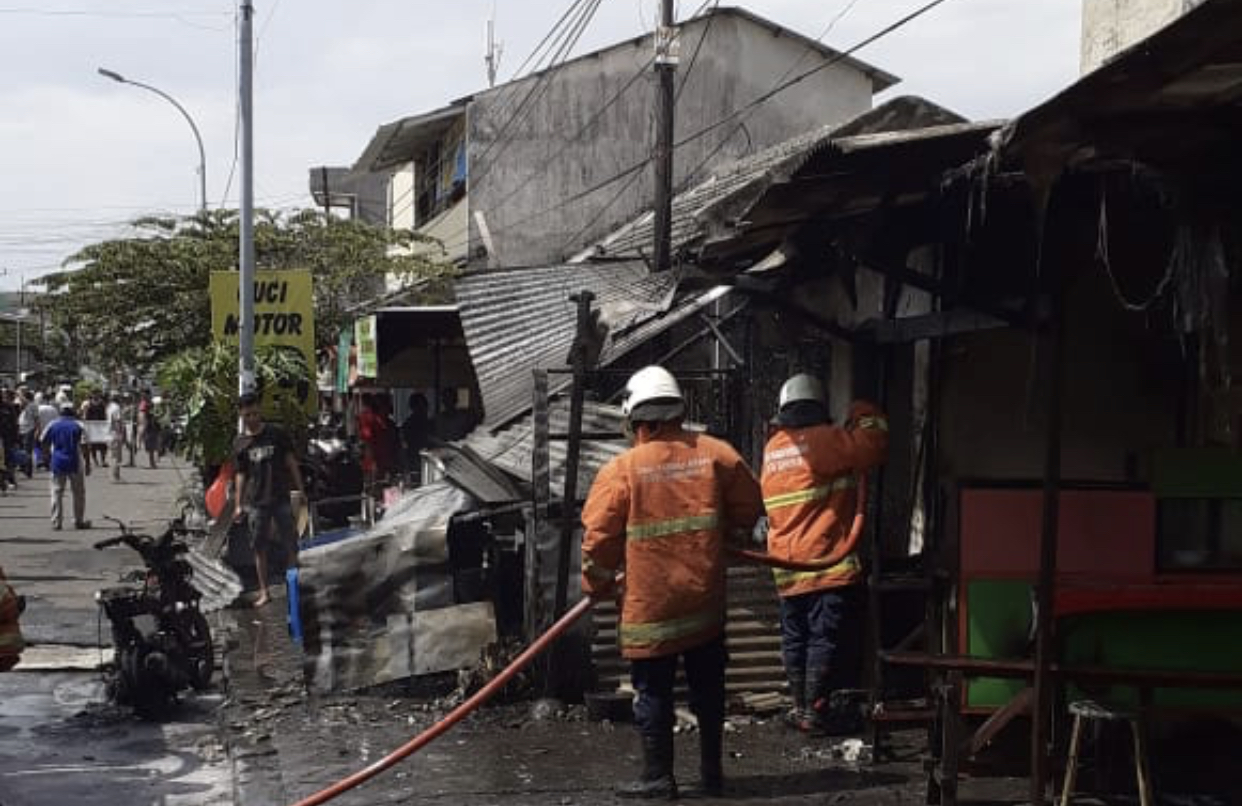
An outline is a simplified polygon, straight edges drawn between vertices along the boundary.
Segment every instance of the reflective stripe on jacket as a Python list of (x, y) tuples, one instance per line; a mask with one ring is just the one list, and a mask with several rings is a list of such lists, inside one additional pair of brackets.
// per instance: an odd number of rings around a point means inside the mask
[(854, 583), (862, 576), (862, 565), (850, 533), (857, 506), (857, 476), (883, 462), (887, 448), (887, 420), (873, 405), (858, 401), (851, 406), (850, 427), (843, 428), (824, 423), (803, 428), (779, 428), (771, 436), (765, 448), (761, 482), (768, 519), (768, 553), (774, 557), (799, 562), (824, 562), (830, 565), (822, 571), (773, 571), (779, 595), (790, 596)]
[(668, 424), (607, 464), (598, 474), (583, 509), (582, 586), (586, 594), (599, 597), (611, 594), (617, 574), (625, 571), (619, 630), (622, 655), (628, 658), (647, 658), (673, 654), (702, 644), (721, 634), (725, 620), (725, 544), (735, 532), (748, 534), (761, 512), (761, 496), (757, 480), (742, 458), (727, 443)]
[(24, 642), (18, 623), (19, 612), (17, 595), (6, 580), (2, 569), (0, 569), (0, 671), (7, 671), (15, 666), (24, 647)]

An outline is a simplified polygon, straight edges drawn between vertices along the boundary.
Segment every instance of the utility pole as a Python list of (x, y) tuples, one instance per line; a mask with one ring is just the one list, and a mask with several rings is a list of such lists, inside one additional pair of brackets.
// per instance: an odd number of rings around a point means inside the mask
[(673, 171), (674, 107), (674, 74), (678, 59), (677, 36), (673, 16), (673, 0), (661, 0), (661, 22), (655, 33), (655, 67), (657, 78), (656, 140), (654, 160), (655, 164), (654, 247), (654, 271), (667, 271), (671, 266), (671, 219)]
[(18, 312), (20, 317), (17, 321), (16, 340), (16, 348), (15, 379), (18, 384), (23, 383), (23, 328), (24, 320), (27, 314), (25, 295), (26, 285), (24, 272), (20, 275), (19, 294), (19, 307)]
[(253, 118), (252, 65), (253, 53), (252, 38), (253, 6), (250, 0), (243, 0), (241, 7), (239, 46), (239, 82), (241, 129), (239, 275), (239, 394), (255, 391), (254, 326), (254, 288), (255, 274), (253, 172)]

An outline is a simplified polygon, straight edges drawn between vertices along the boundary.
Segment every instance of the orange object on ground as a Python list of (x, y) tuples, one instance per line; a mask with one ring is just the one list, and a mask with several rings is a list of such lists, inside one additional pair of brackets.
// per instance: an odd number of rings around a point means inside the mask
[(235, 474), (235, 468), (232, 461), (227, 461), (220, 469), (215, 479), (205, 492), (205, 506), (210, 517), (214, 519), (219, 518), (224, 511)]
[(20, 608), (18, 596), (14, 590), (7, 582), (1, 567), (0, 570), (0, 672), (6, 672), (15, 667), (25, 646), (19, 624)]
[(884, 461), (888, 440), (887, 420), (873, 404), (856, 401), (851, 407), (848, 429), (824, 423), (801, 428), (780, 427), (773, 433), (765, 448), (761, 482), (768, 519), (768, 557), (788, 563), (807, 563), (816, 570), (794, 570), (779, 568), (773, 572), (779, 595), (789, 596), (851, 584), (862, 577), (862, 564), (856, 549), (861, 530), (853, 527), (860, 514), (857, 477)]
[(598, 474), (583, 509), (582, 584), (585, 594), (600, 598), (612, 595), (617, 574), (624, 565), (627, 582), (621, 600), (620, 639), (622, 655), (628, 658), (660, 657), (705, 643), (723, 632), (725, 621), (726, 540), (748, 534), (761, 512), (759, 484), (743, 459), (727, 442), (685, 430), (673, 422), (655, 429), (641, 428), (636, 446), (607, 464)]

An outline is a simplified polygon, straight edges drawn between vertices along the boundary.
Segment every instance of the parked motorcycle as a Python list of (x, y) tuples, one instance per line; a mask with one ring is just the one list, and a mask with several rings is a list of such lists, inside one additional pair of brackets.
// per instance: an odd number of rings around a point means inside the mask
[(210, 685), (214, 666), (214, 648), (208, 623), (199, 607), (200, 593), (189, 583), (194, 570), (183, 556), (189, 550), (184, 540), (187, 531), (181, 521), (172, 521), (160, 537), (132, 533), (121, 520), (106, 518), (119, 526), (122, 534), (93, 544), (99, 550), (123, 544), (140, 554), (146, 569), (137, 573), (136, 584), (98, 590), (96, 600), (110, 622), (115, 655), (114, 666), (109, 682), (109, 694), (116, 702), (132, 706), (140, 716), (153, 719), (163, 715), (187, 686), (202, 692)]
[(322, 427), (308, 439), (306, 455), (301, 464), (303, 479), (309, 500), (317, 503), (319, 526), (347, 526), (349, 517), (360, 514), (359, 497), (363, 490), (360, 452), (356, 443), (345, 439), (338, 431), (329, 427)]

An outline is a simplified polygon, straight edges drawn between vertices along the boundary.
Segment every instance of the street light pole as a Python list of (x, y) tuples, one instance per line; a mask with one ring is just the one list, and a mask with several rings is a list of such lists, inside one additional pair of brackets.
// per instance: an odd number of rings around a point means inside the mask
[(242, 0), (240, 8), (239, 43), (239, 101), (241, 140), (240, 178), (239, 265), (239, 394), (245, 394), (256, 390), (256, 381), (254, 345), (255, 267), (253, 175), (253, 28), (253, 6), (250, 0)]
[(156, 94), (170, 103), (176, 108), (190, 125), (196, 141), (199, 153), (199, 165), (198, 170), (200, 190), (200, 213), (205, 213), (207, 209), (205, 150), (199, 130), (193, 119), (187, 111), (177, 100), (167, 93), (153, 86), (140, 82), (128, 79), (118, 73), (101, 67), (96, 70), (102, 76), (122, 84), (126, 84), (144, 89)]

